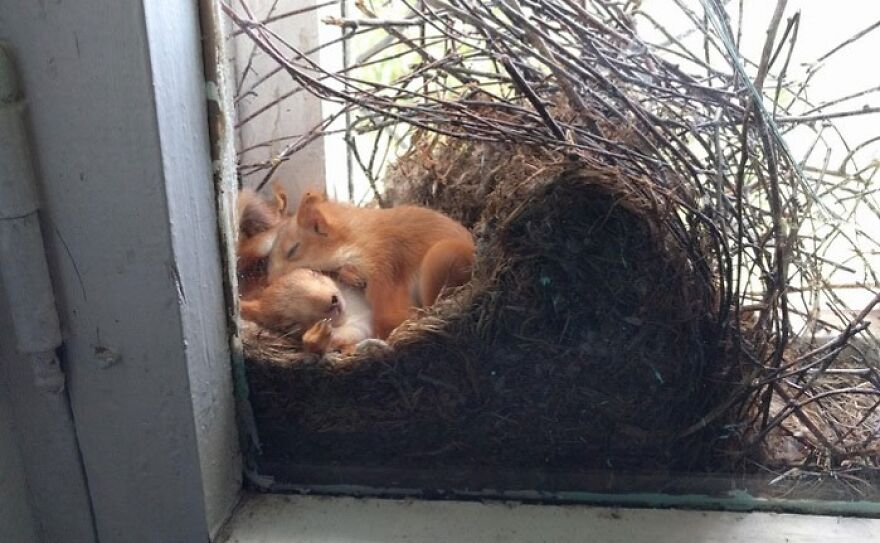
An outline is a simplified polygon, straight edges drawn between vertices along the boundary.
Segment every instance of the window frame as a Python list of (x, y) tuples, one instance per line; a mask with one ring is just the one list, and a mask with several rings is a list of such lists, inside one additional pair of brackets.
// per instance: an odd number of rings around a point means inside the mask
[[(234, 293), (232, 212), (236, 190), (229, 69), (222, 31), (224, 23), (216, 0), (146, 0), (142, 2), (111, 4), (89, 1), (42, 6), (28, 2), (11, 6), (9, 38), (24, 53), (22, 70), (30, 103), (49, 260), (66, 335), (63, 356), (69, 380), (70, 404), (98, 537), (102, 540), (212, 540), (240, 498), (243, 472), (252, 486), (271, 492), (305, 491), (328, 494), (433, 497), (423, 491), (374, 483), (364, 488), (330, 482), (300, 486), (283, 484), (261, 474), (249, 456), (258, 443), (249, 414), (240, 345), (235, 328), (237, 302)], [(711, 496), (706, 494), (561, 492), (541, 493), (532, 490), (462, 489), (441, 497), (742, 510), (766, 510), (880, 516), (880, 503), (764, 500), (740, 492)]]

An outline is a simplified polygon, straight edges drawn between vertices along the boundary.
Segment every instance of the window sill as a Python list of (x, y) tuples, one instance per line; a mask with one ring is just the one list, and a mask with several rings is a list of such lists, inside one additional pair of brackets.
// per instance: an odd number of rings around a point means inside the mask
[(246, 495), (218, 539), (221, 543), (300, 543), (377, 542), (491, 541), (520, 542), (549, 541), (601, 541), (607, 543), (677, 543), (684, 541), (720, 543), (743, 541), (821, 543), (868, 541), (880, 531), (880, 520), (823, 516), (764, 513), (739, 513), (699, 511), (634, 509), (578, 506), (550, 506), (492, 503), (344, 498), (312, 496), (265, 495)]

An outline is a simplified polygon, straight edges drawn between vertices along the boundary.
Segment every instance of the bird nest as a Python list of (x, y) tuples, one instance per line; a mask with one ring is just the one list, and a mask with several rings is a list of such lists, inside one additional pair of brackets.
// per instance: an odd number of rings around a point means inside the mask
[[(818, 142), (796, 158), (785, 137), (796, 129), (813, 130), (819, 143), (827, 126), (859, 112), (837, 113), (809, 103), (787, 74), (797, 34), (798, 14), (783, 24), (783, 2), (772, 16), (761, 58), (749, 64), (738, 50), (730, 15), (718, 0), (701, 0), (702, 16), (676, 4), (694, 26), (680, 36), (666, 30), (636, 3), (513, 0), (498, 3), (434, 0), (410, 5), (402, 16), (383, 17), (358, 1), (361, 18), (329, 18), (349, 44), (373, 30), (385, 34), (343, 70), (330, 71), (271, 28), (283, 14), (254, 15), (245, 2), (223, 6), (241, 40), (277, 65), (269, 75), (243, 73), (240, 98), (247, 101), (272, 74), (288, 74), (293, 86), (340, 105), (339, 110), (262, 163), (242, 164), (239, 171), (249, 186), (262, 187), (283, 163), (317, 139), (334, 134), (333, 123), (347, 115), (346, 141), (370, 185), (376, 206), (415, 203), (441, 210), (471, 228), (478, 242), (474, 278), (392, 333), (389, 349), (324, 359), (299, 352), (295, 340), (245, 326), (242, 332), (250, 397), (265, 453), (296, 463), (428, 467), (467, 466), (762, 472), (793, 480), (847, 472), (849, 478), (871, 478), (877, 469), (880, 395), (877, 365), (855, 339), (874, 349), (867, 319), (880, 297), (850, 308), (831, 286), (851, 267), (835, 263), (843, 252), (869, 276), (874, 263), (858, 245), (869, 237), (845, 220), (862, 201), (874, 208), (870, 169), (856, 165), (870, 141), (854, 145), (832, 181), (826, 164), (810, 169)], [(401, 141), (402, 155), (382, 173), (374, 160), (381, 142)], [(651, 22), (661, 37), (649, 41), (637, 31), (635, 20)], [(368, 70), (402, 59), (386, 77)], [(865, 33), (829, 51), (823, 61)], [(365, 155), (364, 135), (376, 145)]]
[[(418, 465), (428, 459), (433, 463), (512, 466), (599, 467), (607, 465), (654, 468), (683, 462), (692, 465), (706, 451), (680, 447), (680, 435), (712, 408), (712, 376), (730, 359), (711, 347), (718, 344), (717, 300), (712, 277), (701, 270), (700, 253), (690, 254), (680, 246), (664, 220), (664, 203), (634, 191), (648, 186), (643, 179), (625, 179), (610, 167), (602, 171), (583, 167), (560, 154), (507, 146), (475, 146), (454, 140), (433, 143), (433, 151), (419, 146), (398, 162), (388, 184), (399, 188), (394, 201), (430, 204), (459, 218), (477, 233), (478, 254), (473, 280), (395, 332), (391, 352), (324, 359), (299, 352), (269, 336), (250, 335), (245, 342), (253, 402), (258, 416), (297, 430), (296, 449), (288, 451), (300, 461)], [(468, 164), (482, 156), (495, 165), (497, 183), (487, 189), (485, 172)], [(441, 171), (455, 175), (454, 183), (429, 173)], [(436, 199), (425, 196), (431, 187), (444, 186)]]

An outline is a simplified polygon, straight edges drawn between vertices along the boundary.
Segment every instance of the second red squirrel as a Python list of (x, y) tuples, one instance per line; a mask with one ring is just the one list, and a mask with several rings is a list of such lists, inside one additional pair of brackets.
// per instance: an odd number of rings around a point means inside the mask
[(346, 353), (353, 352), (362, 341), (372, 338), (372, 314), (362, 291), (336, 282), (330, 277), (316, 271), (299, 267), (275, 279), (251, 298), (240, 300), (241, 317), (263, 327), (283, 333), (301, 334), (303, 346), (306, 351), (322, 354), (335, 351)]

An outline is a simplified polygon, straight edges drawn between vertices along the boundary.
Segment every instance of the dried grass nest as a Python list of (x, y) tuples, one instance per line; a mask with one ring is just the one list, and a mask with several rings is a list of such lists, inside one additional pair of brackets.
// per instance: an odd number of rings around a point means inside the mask
[(572, 160), (560, 152), (514, 145), (470, 142), (423, 134), (392, 169), (385, 181), (388, 201), (416, 203), (444, 211), (472, 229), (479, 245), (473, 281), (449, 294), (419, 318), (403, 324), (391, 337), (392, 351), (334, 359), (298, 353), (295, 343), (262, 330), (246, 329), (243, 335), (251, 400), (266, 448), (293, 461), (363, 465), (434, 466), (557, 467), (647, 469), (691, 469), (709, 463), (716, 449), (709, 433), (687, 432), (723, 398), (723, 377), (733, 364), (719, 335), (715, 286), (704, 262), (697, 261), (702, 247), (684, 247), (669, 226), (665, 200), (646, 179)]

